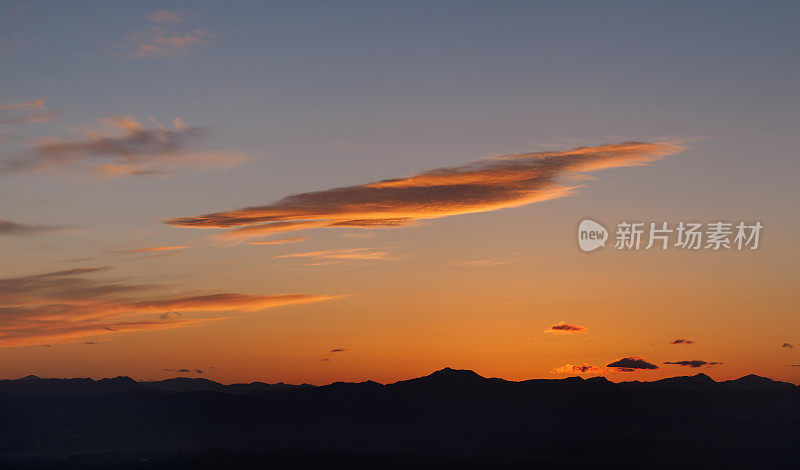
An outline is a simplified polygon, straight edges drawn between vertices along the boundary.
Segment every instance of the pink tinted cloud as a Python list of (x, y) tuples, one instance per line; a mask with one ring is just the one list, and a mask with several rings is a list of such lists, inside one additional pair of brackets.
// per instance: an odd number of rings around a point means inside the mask
[(128, 51), (124, 53), (113, 55), (135, 58), (176, 58), (184, 56), (191, 50), (203, 44), (212, 35), (198, 28), (187, 28), (181, 25), (186, 21), (186, 12), (162, 10), (148, 15), (149, 24), (141, 30), (128, 36), (125, 47)]

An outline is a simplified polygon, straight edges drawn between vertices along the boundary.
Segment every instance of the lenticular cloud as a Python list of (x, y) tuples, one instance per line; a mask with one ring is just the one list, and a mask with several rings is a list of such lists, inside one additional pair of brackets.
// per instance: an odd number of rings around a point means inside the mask
[(565, 184), (564, 180), (581, 174), (604, 169), (644, 165), (681, 150), (681, 146), (669, 143), (625, 142), (593, 147), (580, 147), (569, 150), (521, 154), (487, 158), (461, 166), (431, 170), (408, 177), (391, 179), (354, 186), (290, 195), (271, 204), (198, 216), (169, 219), (167, 223), (175, 226), (229, 229), (220, 236), (230, 240), (315, 228), (348, 227), (371, 228), (389, 228), (414, 224), (418, 220), (489, 211), (521, 206), (568, 195), (580, 186)]

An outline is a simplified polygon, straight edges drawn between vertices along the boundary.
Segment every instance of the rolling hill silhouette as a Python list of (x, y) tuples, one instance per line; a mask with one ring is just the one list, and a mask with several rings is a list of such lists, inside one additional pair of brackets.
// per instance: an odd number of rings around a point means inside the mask
[(34, 376), (0, 382), (0, 468), (293, 468), (309, 465), (397, 468), (470, 468), (531, 466), (545, 468), (578, 468), (608, 466), (619, 468), (650, 468), (699, 467), (768, 468), (793, 462), (800, 433), (800, 386), (753, 375), (718, 383), (704, 374), (644, 382), (636, 381), (613, 383), (602, 377), (528, 380), (518, 382), (483, 377), (473, 371), (445, 368), (426, 376), (383, 385), (372, 381), (356, 383), (338, 382), (323, 386), (254, 383), (226, 385), (206, 379), (177, 378), (139, 383), (125, 376), (106, 379), (45, 379)]

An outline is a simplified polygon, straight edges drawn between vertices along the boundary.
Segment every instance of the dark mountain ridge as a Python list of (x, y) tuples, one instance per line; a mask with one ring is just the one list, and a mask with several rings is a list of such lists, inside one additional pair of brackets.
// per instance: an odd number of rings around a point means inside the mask
[[(352, 467), (371, 468), (502, 468), (514, 465), (529, 468), (641, 468), (644, 460), (650, 468), (778, 468), (794, 460), (800, 433), (800, 387), (754, 375), (717, 383), (704, 374), (645, 382), (611, 382), (602, 377), (528, 380), (518, 382), (483, 377), (471, 371), (446, 368), (429, 375), (384, 385), (373, 381), (356, 383), (338, 382), (322, 386), (253, 383), (225, 385), (207, 379), (181, 378), (139, 383), (127, 377), (103, 379), (21, 379), (0, 381), (0, 468), (306, 468), (310, 462), (324, 461), (326, 468)], [(406, 466), (390, 466), (390, 462), (411, 462)]]
[(73, 395), (115, 393), (148, 389), (172, 393), (206, 391), (237, 394), (316, 389), (345, 388), (352, 390), (359, 388), (377, 390), (383, 388), (405, 389), (418, 387), (451, 389), (461, 387), (529, 388), (556, 389), (602, 386), (628, 390), (641, 389), (654, 389), (696, 391), (770, 391), (787, 390), (799, 388), (793, 384), (751, 374), (737, 379), (717, 382), (703, 372), (692, 376), (679, 376), (651, 381), (627, 381), (614, 383), (601, 376), (586, 379), (577, 376), (560, 379), (532, 379), (516, 382), (498, 378), (486, 378), (470, 370), (461, 370), (447, 367), (425, 376), (386, 384), (370, 381), (357, 383), (337, 382), (323, 386), (316, 386), (308, 384), (294, 385), (281, 382), (273, 384), (261, 382), (226, 384), (203, 378), (176, 377), (158, 381), (137, 381), (125, 376), (95, 380), (90, 378), (42, 378), (32, 375), (16, 379), (0, 380), (0, 394), (23, 395)]

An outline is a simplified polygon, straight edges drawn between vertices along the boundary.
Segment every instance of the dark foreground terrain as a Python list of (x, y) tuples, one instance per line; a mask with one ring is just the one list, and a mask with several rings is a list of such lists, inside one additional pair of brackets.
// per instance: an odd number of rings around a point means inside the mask
[(263, 383), (224, 385), (201, 379), (173, 379), (157, 382), (137, 382), (125, 377), (95, 381), (90, 379), (41, 379), (34, 377), (0, 382), (0, 468), (45, 469), (111, 468), (115, 469), (184, 468), (201, 469), (290, 468), (793, 468), (800, 456), (800, 387), (755, 376), (719, 383), (702, 374), (650, 382), (611, 383), (602, 378), (512, 382), (484, 378), (470, 371), (444, 369), (428, 376), (387, 385), (372, 382), (336, 383), (321, 387)]

